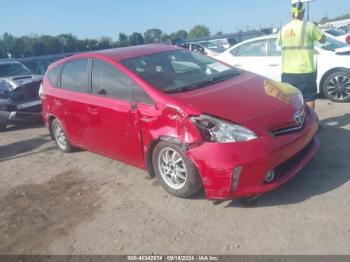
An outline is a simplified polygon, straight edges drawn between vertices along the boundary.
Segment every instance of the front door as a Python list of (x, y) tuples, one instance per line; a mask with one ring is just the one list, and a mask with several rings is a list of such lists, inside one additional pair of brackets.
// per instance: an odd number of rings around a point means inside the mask
[(91, 89), (92, 94), (87, 104), (86, 109), (90, 116), (90, 120), (87, 135), (87, 148), (90, 150), (124, 162), (137, 165), (143, 159), (142, 146), (137, 110), (137, 106), (131, 102), (131, 93), (130, 82), (127, 76), (116, 67), (114, 65), (103, 62), (99, 60), (93, 60), (92, 65)]

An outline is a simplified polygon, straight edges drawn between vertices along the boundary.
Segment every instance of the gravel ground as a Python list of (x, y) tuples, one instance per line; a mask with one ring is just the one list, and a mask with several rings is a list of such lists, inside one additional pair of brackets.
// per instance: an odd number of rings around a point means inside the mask
[(322, 99), (317, 110), (320, 117), (322, 127), (318, 134), (321, 144), (319, 152), (303, 171), (281, 188), (263, 196), (254, 206), (246, 207), (235, 201), (209, 202), (202, 192), (189, 200), (173, 198), (162, 189), (156, 179), (150, 178), (146, 172), (113, 160), (84, 151), (68, 154), (58, 151), (48, 135), (47, 130), (43, 126), (14, 127), (0, 134), (0, 254), (222, 254), (350, 254), (350, 182), (350, 104), (335, 104)]

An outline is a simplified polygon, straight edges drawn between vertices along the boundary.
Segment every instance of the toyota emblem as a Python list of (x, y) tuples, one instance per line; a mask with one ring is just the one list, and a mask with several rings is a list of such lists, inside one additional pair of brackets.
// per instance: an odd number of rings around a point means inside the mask
[(296, 113), (295, 111), (294, 117), (294, 121), (295, 121), (297, 125), (299, 125), (303, 124), (303, 123), (305, 119), (305, 112), (303, 111), (297, 111)]

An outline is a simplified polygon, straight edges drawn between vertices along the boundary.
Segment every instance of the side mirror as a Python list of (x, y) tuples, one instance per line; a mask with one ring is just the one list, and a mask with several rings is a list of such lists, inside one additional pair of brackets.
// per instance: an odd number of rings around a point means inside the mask
[(97, 93), (97, 94), (102, 95), (107, 95), (107, 93), (105, 89), (100, 89)]

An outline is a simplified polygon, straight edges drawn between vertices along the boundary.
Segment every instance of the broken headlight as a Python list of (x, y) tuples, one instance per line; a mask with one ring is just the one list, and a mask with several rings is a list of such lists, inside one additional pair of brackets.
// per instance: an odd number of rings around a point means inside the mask
[(8, 97), (9, 92), (12, 90), (12, 85), (6, 81), (4, 80), (0, 80), (0, 98), (7, 99)]
[(194, 122), (198, 129), (201, 134), (203, 140), (207, 142), (229, 143), (243, 141), (249, 141), (257, 138), (256, 134), (250, 130), (240, 125), (235, 124), (210, 116), (206, 115), (202, 115), (198, 117), (191, 117), (192, 122)]

